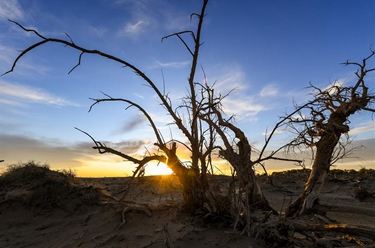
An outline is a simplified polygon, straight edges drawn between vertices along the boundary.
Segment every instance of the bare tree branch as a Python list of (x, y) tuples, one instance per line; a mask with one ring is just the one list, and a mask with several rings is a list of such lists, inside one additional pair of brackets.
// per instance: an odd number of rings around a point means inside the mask
[[(142, 78), (155, 92), (157, 94), (163, 105), (176, 123), (177, 126), (190, 141), (193, 140), (192, 136), (186, 127), (182, 125), (181, 121), (177, 115), (173, 110), (171, 106), (167, 100), (158, 88), (151, 79), (144, 74), (141, 70), (132, 64), (126, 61), (112, 55), (102, 52), (98, 50), (91, 50), (77, 45), (71, 41), (64, 40), (55, 38), (47, 38), (39, 34), (36, 30), (32, 29), (27, 29), (17, 22), (10, 20), (9, 21), (15, 24), (20, 27), (27, 32), (33, 32), (43, 40), (30, 46), (20, 53), (14, 61), (10, 70), (1, 75), (6, 75), (14, 70), (18, 62), (24, 55), (38, 47), (44, 44), (49, 43), (60, 43), (77, 50), (82, 51), (78, 59), (78, 63), (68, 72), (70, 73), (80, 65), (81, 59), (84, 53), (95, 54), (117, 62), (125, 66), (130, 68), (136, 74)], [(196, 56), (196, 60), (198, 56), (198, 52), (196, 52)]]
[(162, 155), (158, 155), (146, 156), (142, 159), (141, 160), (120, 152), (105, 145), (100, 142), (96, 141), (91, 135), (84, 131), (76, 127), (75, 128), (75, 129), (85, 134), (86, 135), (94, 142), (95, 146), (91, 148), (98, 150), (99, 154), (110, 153), (116, 155), (125, 159), (138, 165), (135, 171), (133, 171), (133, 176), (131, 177), (135, 177), (138, 173), (145, 165), (151, 161), (156, 161), (164, 163), (168, 162), (166, 157)]
[(105, 99), (99, 99), (89, 98), (95, 102), (90, 106), (89, 111), (90, 113), (93, 107), (101, 102), (109, 102), (113, 101), (117, 102), (119, 101), (127, 103), (131, 105), (129, 107), (133, 106), (135, 107), (142, 112), (142, 113), (147, 119), (151, 126), (156, 137), (158, 142), (160, 143), (164, 143), (164, 141), (160, 133), (151, 117), (145, 109), (143, 108), (138, 104), (132, 101), (126, 99), (120, 98), (113, 98), (108, 95), (103, 93), (105, 95), (109, 98)]
[(167, 39), (173, 36), (177, 36), (181, 41), (192, 56), (194, 56), (194, 54), (188, 45), (185, 41), (181, 36), (181, 34), (190, 33), (193, 38), (194, 42), (196, 40), (194, 32), (189, 30), (190, 31), (184, 31), (176, 33), (162, 37), (162, 41), (161, 39), (162, 43), (164, 39)]
[[(288, 122), (287, 125), (298, 135), (288, 144), (293, 147), (302, 146), (310, 147), (313, 155), (313, 162), (311, 172), (305, 188), (301, 195), (290, 205), (287, 211), (289, 215), (295, 215), (302, 214), (307, 208), (311, 208), (317, 196), (320, 192), (327, 173), (332, 165), (340, 159), (347, 157), (359, 147), (348, 149), (346, 145), (350, 144), (348, 137), (349, 127), (350, 122), (349, 118), (360, 111), (366, 111), (375, 112), (370, 106), (375, 100), (375, 95), (369, 92), (368, 85), (365, 81), (365, 76), (370, 72), (375, 71), (375, 68), (367, 68), (367, 61), (374, 57), (375, 52), (371, 49), (371, 54), (362, 60), (362, 63), (345, 61), (344, 66), (353, 65), (360, 68), (355, 73), (357, 80), (352, 86), (346, 86), (333, 83), (329, 87), (322, 89), (315, 86), (310, 83), (310, 87), (314, 90), (311, 94), (315, 99), (306, 105), (297, 108), (300, 120), (296, 120), (293, 118), (287, 118)], [(342, 135), (347, 136), (347, 141), (342, 139)]]

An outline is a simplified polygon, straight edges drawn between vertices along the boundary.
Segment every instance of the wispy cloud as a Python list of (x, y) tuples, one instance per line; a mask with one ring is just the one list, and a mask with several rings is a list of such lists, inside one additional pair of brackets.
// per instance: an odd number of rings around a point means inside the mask
[(266, 110), (267, 108), (261, 104), (257, 103), (256, 104), (254, 99), (250, 97), (246, 98), (236, 99), (234, 97), (230, 97), (223, 100), (224, 110), (227, 114), (231, 115), (233, 114), (237, 116), (239, 116), (243, 118), (256, 115), (261, 111)]
[[(0, 95), (13, 98), (18, 99), (22, 101), (37, 103), (52, 105), (61, 106), (78, 106), (77, 104), (63, 98), (57, 96), (46, 91), (42, 89), (32, 87), (20, 84), (6, 82), (4, 81), (0, 81)], [(9, 99), (3, 99), (4, 103), (8, 102), (8, 105), (15, 101)]]
[[(273, 133), (276, 134), (280, 134), (285, 133), (285, 130), (277, 130)], [(269, 132), (263, 132), (262, 134), (263, 136), (267, 136), (270, 135), (270, 134), (272, 130), (267, 131)]]
[(175, 11), (171, 11), (173, 12), (165, 12), (165, 16), (164, 20), (166, 20), (164, 23), (164, 27), (167, 31), (172, 32), (176, 32), (178, 31), (191, 29), (195, 26), (195, 22), (190, 21), (189, 17), (191, 16), (187, 13), (178, 13)]
[[(214, 75), (216, 79), (217, 77), (215, 88), (220, 92), (224, 94), (225, 94), (233, 90), (239, 91), (241, 90), (245, 90), (248, 86), (248, 85), (244, 83), (244, 74), (242, 70), (239, 66), (235, 65), (230, 67), (217, 69), (220, 71), (222, 71), (222, 73), (218, 75)], [(212, 83), (214, 83), (209, 80), (208, 84)]]
[(147, 26), (149, 25), (148, 21), (144, 20), (139, 20), (131, 24), (130, 22), (129, 22), (125, 24), (123, 28), (119, 31), (119, 35), (122, 36), (130, 36), (134, 37), (139, 35), (146, 31)]
[(118, 32), (119, 37), (125, 36), (135, 38), (144, 33), (151, 30), (153, 25), (156, 25), (157, 21), (154, 17), (154, 10), (151, 3), (145, 3), (144, 1), (140, 1), (126, 0), (126, 1), (121, 0), (114, 3), (116, 4), (125, 5), (130, 11), (126, 17), (125, 21), (123, 25)]
[(20, 102), (8, 99), (4, 99), (0, 98), (0, 103), (2, 104), (14, 106), (19, 107), (25, 107), (26, 105)]
[(15, 20), (19, 20), (23, 19), (24, 15), (24, 13), (22, 9), (17, 0), (1, 0), (0, 5), (1, 3), (0, 12), (0, 20), (3, 21), (9, 19)]
[[(69, 168), (76, 169), (84, 173), (91, 174), (90, 170), (100, 170), (98, 174), (101, 176), (109, 176), (108, 173), (113, 173), (111, 171), (113, 164), (120, 163), (122, 169), (117, 172), (117, 176), (127, 171), (130, 173), (134, 166), (134, 164), (130, 163), (132, 166), (128, 168), (124, 168), (124, 159), (117, 156), (111, 155), (103, 155), (92, 149), (92, 142), (78, 142), (71, 144), (66, 144), (58, 140), (46, 139), (42, 139), (31, 136), (11, 135), (0, 132), (0, 147), (6, 147), (6, 153), (1, 154), (1, 159), (5, 159), (5, 163), (0, 163), (0, 171), (5, 168), (6, 164), (15, 164), (19, 162), (26, 162), (32, 160), (43, 163), (48, 163), (52, 168), (65, 169)], [(144, 147), (148, 141), (134, 140), (128, 140), (130, 141), (116, 143), (102, 142), (109, 146), (131, 156), (139, 157), (139, 150), (144, 149)], [(98, 169), (94, 166), (98, 162), (102, 165)]]
[(145, 33), (157, 30), (163, 32), (163, 35), (179, 31), (188, 29), (193, 26), (195, 26), (195, 23), (190, 21), (189, 18), (192, 10), (184, 10), (182, 11), (176, 8), (171, 4), (164, 0), (154, 1), (132, 0), (117, 0), (115, 4), (126, 6), (129, 11), (130, 18), (125, 23), (124, 27), (118, 32), (122, 36), (126, 35), (129, 36), (138, 36)]
[[(0, 62), (4, 64), (5, 65), (11, 65), (12, 61), (12, 58), (15, 58), (16, 54), (16, 53), (15, 49), (5, 46), (1, 44), (0, 45)], [(0, 73), (4, 73), (5, 71), (4, 72), (0, 72)]]
[(99, 37), (103, 37), (104, 34), (107, 33), (108, 29), (107, 31), (107, 28), (101, 27), (96, 27), (90, 26), (89, 28), (89, 32), (94, 35)]
[(144, 99), (146, 98), (142, 95), (135, 92), (133, 92), (133, 95), (139, 98)]
[(81, 149), (76, 149), (77, 147), (58, 145), (50, 143), (46, 140), (37, 139), (33, 137), (28, 136), (12, 135), (0, 133), (0, 145), (6, 147), (6, 153), (2, 155), (2, 159), (4, 159), (6, 163), (17, 163), (21, 161), (24, 162), (31, 160), (42, 162), (42, 163), (47, 162), (53, 163), (54, 166), (61, 164), (65, 166), (65, 168), (81, 166), (73, 160), (78, 157), (83, 157), (87, 154), (90, 154), (90, 149), (92, 144), (87, 143), (86, 146), (79, 147)]
[[(51, 70), (47, 67), (42, 65), (38, 65), (35, 61), (31, 63), (30, 59), (26, 58), (24, 60), (18, 61), (15, 73), (16, 73), (23, 76), (31, 77), (35, 75), (35, 73), (42, 74), (40, 75), (45, 75)], [(0, 74), (2, 74), (6, 72), (6, 71), (10, 69), (14, 61), (19, 54), (19, 51), (17, 51), (17, 48), (8, 45), (8, 46), (0, 44), (0, 68), (2, 68), (2, 71), (0, 71)]]
[[(227, 114), (239, 116), (243, 118), (251, 116), (254, 116), (260, 112), (268, 108), (260, 102), (255, 96), (250, 95), (247, 91), (249, 83), (245, 81), (244, 77), (244, 73), (239, 66), (232, 66), (227, 68), (220, 70), (224, 72), (220, 75), (216, 75), (217, 81), (215, 87), (217, 92), (223, 95), (227, 94), (231, 92), (223, 101), (224, 110)], [(210, 80), (208, 83), (210, 84)]]
[(352, 135), (358, 134), (370, 131), (374, 131), (375, 130), (375, 126), (374, 123), (370, 123), (369, 125), (360, 127), (353, 128), (353, 129), (349, 131), (349, 134)]
[(169, 62), (163, 63), (159, 61), (156, 61), (157, 66), (153, 66), (153, 68), (159, 68), (157, 67), (168, 68), (182, 68), (187, 66), (192, 62), (188, 61), (171, 62)]
[(114, 134), (118, 135), (119, 134), (129, 133), (130, 132), (137, 129), (138, 127), (147, 121), (147, 120), (143, 115), (139, 114), (131, 118), (129, 118), (129, 121), (125, 122), (121, 127), (114, 132)]
[(275, 84), (269, 84), (271, 85), (267, 85), (261, 90), (260, 95), (261, 97), (265, 97), (276, 96), (278, 94), (278, 90)]

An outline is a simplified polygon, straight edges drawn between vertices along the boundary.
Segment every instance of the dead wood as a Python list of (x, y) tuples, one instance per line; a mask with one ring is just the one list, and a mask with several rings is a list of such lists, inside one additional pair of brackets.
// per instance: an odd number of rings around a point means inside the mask
[(163, 226), (163, 231), (165, 238), (165, 243), (168, 248), (173, 248), (173, 246), (170, 236), (168, 229), (168, 222), (166, 222)]
[(320, 213), (323, 212), (323, 213), (332, 212), (339, 212), (352, 213), (365, 215), (375, 217), (375, 209), (371, 208), (357, 206), (343, 205), (330, 205), (327, 204), (323, 205), (318, 205), (314, 206), (314, 210), (315, 210)]
[(290, 221), (294, 227), (295, 232), (296, 231), (302, 232), (309, 231), (322, 231), (335, 232), (339, 232), (352, 235), (359, 236), (371, 239), (371, 240), (375, 241), (375, 229), (370, 227), (366, 227), (353, 225), (349, 224), (340, 224), (342, 223), (334, 224), (335, 223), (329, 224), (322, 224), (324, 225), (316, 224), (302, 224), (295, 221)]
[[(352, 150), (345, 149), (350, 142), (348, 133), (350, 129), (349, 125), (351, 116), (361, 111), (375, 112), (371, 107), (375, 100), (375, 95), (369, 89), (370, 84), (365, 82), (366, 75), (375, 70), (375, 68), (367, 68), (368, 61), (375, 55), (375, 51), (371, 49), (371, 54), (362, 60), (363, 63), (347, 62), (343, 65), (355, 65), (359, 69), (354, 73), (357, 77), (357, 82), (353, 85), (349, 86), (341, 85), (336, 83), (332, 84), (327, 88), (321, 89), (311, 84), (313, 100), (307, 105), (300, 107), (296, 106), (297, 112), (297, 116), (286, 116), (290, 119), (288, 125), (290, 129), (297, 136), (289, 144), (289, 150), (300, 149), (301, 147), (311, 149), (313, 163), (310, 175), (303, 191), (299, 197), (290, 205), (287, 211), (287, 216), (295, 216), (303, 214), (307, 210), (312, 208), (321, 191), (327, 175), (332, 165), (339, 160), (350, 155)], [(343, 137), (347, 137), (348, 142), (344, 142)], [(310, 112), (307, 116), (304, 112)]]

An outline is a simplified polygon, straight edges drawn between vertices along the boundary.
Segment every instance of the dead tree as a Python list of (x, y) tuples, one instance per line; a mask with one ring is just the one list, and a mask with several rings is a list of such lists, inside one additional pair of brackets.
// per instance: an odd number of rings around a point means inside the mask
[(235, 220), (235, 227), (238, 223), (241, 215), (245, 226), (242, 232), (250, 233), (251, 221), (251, 214), (253, 210), (258, 209), (269, 211), (276, 213), (271, 207), (263, 194), (255, 173), (255, 165), (261, 165), (266, 173), (268, 173), (262, 163), (267, 160), (279, 160), (297, 162), (303, 162), (299, 160), (278, 157), (275, 155), (285, 147), (282, 146), (265, 157), (264, 153), (276, 130), (282, 126), (286, 118), (277, 123), (266, 139), (263, 148), (259, 153), (255, 153), (247, 138), (245, 133), (233, 123), (234, 116), (227, 117), (222, 109), (222, 100), (230, 94), (222, 95), (216, 95), (214, 88), (207, 85), (201, 85), (201, 91), (204, 99), (206, 99), (199, 113), (199, 117), (210, 125), (215, 130), (220, 141), (215, 144), (215, 150), (218, 150), (219, 157), (225, 159), (233, 168), (235, 179), (231, 184), (228, 197), (232, 208), (230, 213)]
[[(21, 52), (14, 61), (11, 69), (2, 75), (8, 74), (14, 70), (18, 62), (23, 56), (36, 48), (48, 43), (54, 43), (63, 44), (67, 47), (80, 51), (77, 64), (68, 73), (72, 73), (81, 63), (82, 56), (86, 54), (94, 54), (111, 60), (117, 62), (136, 73), (157, 95), (162, 105), (176, 126), (188, 140), (188, 144), (176, 141), (165, 141), (151, 119), (147, 111), (137, 104), (128, 100), (120, 98), (114, 98), (108, 95), (104, 98), (100, 99), (91, 99), (95, 102), (91, 107), (101, 102), (114, 101), (121, 101), (140, 110), (148, 120), (152, 127), (156, 138), (155, 146), (159, 149), (159, 153), (145, 156), (144, 158), (138, 159), (122, 153), (106, 146), (92, 137), (84, 131), (80, 130), (91, 138), (95, 144), (94, 148), (100, 153), (111, 153), (122, 157), (138, 165), (133, 176), (136, 176), (145, 164), (153, 160), (167, 164), (179, 178), (184, 187), (183, 193), (185, 204), (189, 209), (194, 210), (201, 208), (205, 201), (205, 192), (208, 187), (206, 180), (206, 176), (210, 154), (210, 150), (213, 146), (213, 142), (208, 140), (213, 138), (212, 129), (203, 129), (198, 114), (200, 101), (197, 97), (195, 79), (199, 50), (201, 46), (201, 31), (208, 0), (203, 0), (202, 7), (200, 13), (192, 13), (191, 18), (198, 18), (198, 23), (196, 31), (187, 30), (171, 34), (162, 38), (162, 41), (171, 37), (178, 37), (192, 57), (190, 74), (188, 80), (189, 89), (188, 94), (181, 105), (176, 108), (173, 106), (170, 98), (156, 86), (155, 82), (151, 79), (140, 69), (135, 66), (131, 63), (118, 57), (96, 50), (83, 47), (76, 44), (71, 37), (66, 33), (68, 40), (53, 38), (47, 38), (34, 29), (28, 29), (17, 22), (10, 20), (26, 32), (32, 33), (41, 39)], [(177, 155), (177, 143), (186, 147), (191, 153), (191, 160), (188, 166), (180, 161)], [(187, 109), (188, 123), (183, 123), (183, 115), (177, 110), (182, 109)], [(193, 40), (193, 47), (190, 47), (183, 37), (188, 34)]]
[[(361, 111), (366, 111), (375, 112), (371, 105), (374, 103), (375, 97), (369, 90), (369, 84), (364, 81), (367, 74), (375, 70), (375, 68), (367, 68), (367, 64), (374, 55), (375, 51), (371, 49), (371, 54), (360, 63), (345, 61), (344, 66), (353, 65), (359, 67), (355, 74), (357, 79), (354, 85), (349, 86), (334, 84), (325, 89), (321, 89), (310, 84), (312, 91), (313, 100), (301, 107), (296, 106), (298, 115), (288, 116), (288, 126), (296, 133), (296, 137), (290, 143), (290, 148), (303, 147), (312, 149), (313, 153), (313, 158), (312, 169), (303, 192), (288, 208), (288, 215), (298, 215), (313, 207), (315, 201), (318, 199), (327, 174), (331, 166), (338, 158), (347, 155), (347, 151), (343, 147), (342, 138), (349, 133), (349, 117)], [(343, 153), (339, 154), (334, 152), (338, 146)]]

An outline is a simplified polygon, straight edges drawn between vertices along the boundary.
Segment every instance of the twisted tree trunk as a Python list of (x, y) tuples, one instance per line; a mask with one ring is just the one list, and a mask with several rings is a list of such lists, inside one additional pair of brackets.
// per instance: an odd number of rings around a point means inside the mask
[(331, 165), (332, 155), (336, 146), (338, 143), (342, 134), (349, 131), (349, 127), (343, 124), (347, 119), (346, 114), (333, 113), (324, 128), (323, 135), (322, 133), (320, 140), (316, 144), (316, 153), (310, 174), (303, 192), (288, 208), (286, 212), (288, 216), (303, 214), (307, 210), (313, 208), (314, 204), (318, 198)]

